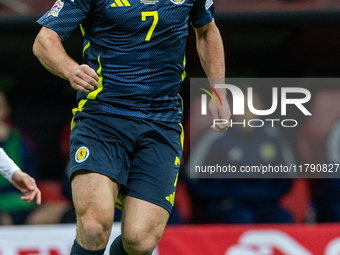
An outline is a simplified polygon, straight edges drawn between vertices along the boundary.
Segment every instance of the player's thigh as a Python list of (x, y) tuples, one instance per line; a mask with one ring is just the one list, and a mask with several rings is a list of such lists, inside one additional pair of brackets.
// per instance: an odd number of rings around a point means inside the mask
[(108, 177), (104, 175), (86, 170), (79, 170), (73, 174), (71, 183), (72, 187), (72, 194), (74, 205), (76, 210), (77, 218), (100, 218), (107, 221), (113, 221), (114, 211), (114, 206), (116, 198), (118, 194), (119, 188), (119, 184), (115, 180)]
[(122, 233), (123, 239), (128, 245), (132, 245), (137, 244), (141, 242), (147, 246), (156, 246), (163, 233), (169, 217), (169, 212), (162, 207), (157, 205), (134, 197), (126, 196), (124, 200), (124, 208), (122, 218)]

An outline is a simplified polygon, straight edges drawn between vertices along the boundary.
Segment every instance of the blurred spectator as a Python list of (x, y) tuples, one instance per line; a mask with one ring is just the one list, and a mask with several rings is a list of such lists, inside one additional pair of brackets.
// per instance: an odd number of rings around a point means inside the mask
[[(340, 125), (339, 121), (340, 117), (340, 100), (339, 102), (340, 93), (340, 89), (322, 89), (315, 93), (309, 109), (312, 115), (306, 119), (299, 131), (298, 138), (298, 145), (302, 163), (307, 164), (340, 164)], [(314, 217), (313, 221), (322, 222), (340, 222), (340, 179), (318, 179), (314, 178), (309, 180), (309, 186), (312, 198), (307, 209)]]
[[(340, 179), (336, 179), (325, 179), (319, 180), (319, 184), (315, 191), (314, 200), (316, 212), (316, 222), (340, 222)], [(326, 145), (327, 161), (328, 164), (340, 164), (340, 121), (339, 119), (331, 129), (327, 141)], [(334, 171), (336, 171), (337, 166), (334, 166)], [(337, 171), (340, 171), (339, 166)]]
[[(27, 143), (18, 130), (11, 126), (9, 121), (10, 109), (5, 94), (0, 91), (0, 145), (11, 159), (15, 162), (18, 167), (35, 179), (37, 179), (37, 174), (35, 162), (32, 151), (30, 149)], [(0, 224), (24, 224), (28, 216), (35, 207), (34, 203), (27, 203), (20, 200), (22, 194), (10, 183), (2, 176), (0, 176), (0, 209), (1, 215), (0, 220)]]
[[(289, 212), (280, 207), (280, 198), (290, 190), (292, 179), (237, 179), (219, 178), (217, 179), (189, 179), (188, 184), (188, 190), (191, 195), (193, 204), (193, 223), (292, 223), (293, 219)], [(279, 129), (272, 127), (252, 127), (240, 125), (235, 125), (223, 133), (216, 133), (213, 131), (206, 132), (197, 144), (198, 150), (192, 151), (190, 159), (192, 165), (216, 165), (216, 160), (214, 163), (214, 155), (223, 153), (223, 165), (229, 165), (236, 166), (237, 170), (242, 166), (257, 166), (270, 164), (277, 166), (294, 164), (294, 158), (290, 147), (282, 136)], [(232, 117), (233, 122), (242, 122), (244, 118), (246, 120), (257, 118), (250, 111), (246, 111), (245, 115)], [(255, 109), (261, 109), (261, 102), (254, 93), (253, 97)]]
[[(28, 220), (28, 224), (47, 224), (70, 223), (76, 223), (76, 217), (74, 207), (72, 201), (71, 189), (70, 184), (67, 173), (68, 169), (68, 165), (67, 165), (62, 179), (52, 181), (44, 180), (40, 182), (40, 188), (43, 194), (43, 204), (31, 214)], [(70, 121), (64, 128), (63, 128), (60, 141), (60, 145), (62, 154), (62, 157), (65, 162), (68, 162), (69, 156), (69, 149)]]

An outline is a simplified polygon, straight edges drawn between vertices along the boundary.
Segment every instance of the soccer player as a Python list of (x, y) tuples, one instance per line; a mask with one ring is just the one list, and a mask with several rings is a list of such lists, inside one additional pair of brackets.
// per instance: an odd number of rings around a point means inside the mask
[[(162, 235), (173, 205), (180, 161), (183, 146), (182, 117), (182, 102), (179, 94), (181, 83), (185, 76), (185, 44), (189, 21), (196, 30), (197, 46), (202, 65), (208, 77), (217, 80), (213, 84), (224, 83), (225, 68), (223, 46), (219, 32), (214, 21), (215, 14), (212, 0), (57, 0), (56, 5), (37, 21), (42, 27), (34, 43), (33, 51), (44, 67), (54, 74), (69, 81), (72, 87), (77, 90), (78, 108), (73, 110), (74, 115), (70, 140), (70, 172), (73, 200), (75, 206), (77, 219), (77, 229), (76, 238), (71, 251), (71, 255), (100, 255), (104, 252), (111, 230), (115, 205), (123, 209), (122, 222), (122, 233), (111, 245), (110, 254), (151, 254)], [(83, 59), (85, 63), (80, 65), (68, 56), (61, 43), (80, 25), (84, 38)], [(210, 109), (214, 118), (229, 119), (230, 113), (224, 88), (217, 91), (223, 99), (223, 107), (210, 102)], [(227, 125), (216, 126), (215, 131), (223, 131), (227, 129)]]
[(41, 203), (41, 193), (36, 184), (34, 179), (27, 174), (21, 171), (17, 165), (12, 161), (1, 147), (0, 150), (0, 173), (16, 187), (20, 191), (24, 194), (20, 199), (28, 202), (32, 201), (36, 197), (36, 202), (39, 206)]

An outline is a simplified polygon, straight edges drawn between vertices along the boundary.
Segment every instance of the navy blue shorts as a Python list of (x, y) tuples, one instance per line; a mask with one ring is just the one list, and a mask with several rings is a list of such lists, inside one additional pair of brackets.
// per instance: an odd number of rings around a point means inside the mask
[(147, 201), (160, 206), (171, 212), (174, 202), (175, 192), (183, 146), (183, 129), (181, 123), (158, 122), (136, 118), (116, 116), (98, 113), (94, 114), (77, 111), (74, 118), (75, 125), (71, 131), (70, 142), (70, 178), (75, 171), (80, 170), (87, 170), (100, 173), (116, 180), (121, 184), (121, 194), (117, 200), (116, 207), (122, 209), (122, 196), (126, 195)]

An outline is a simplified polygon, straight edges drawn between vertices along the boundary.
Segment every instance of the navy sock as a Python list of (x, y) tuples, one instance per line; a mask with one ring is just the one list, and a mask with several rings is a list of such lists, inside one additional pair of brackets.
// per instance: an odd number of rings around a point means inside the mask
[(78, 244), (76, 240), (75, 240), (72, 247), (70, 255), (103, 255), (105, 250), (105, 248), (100, 250), (88, 250), (82, 247)]
[(128, 255), (128, 254), (125, 250), (123, 246), (123, 242), (122, 241), (121, 235), (119, 235), (113, 242), (110, 247), (110, 248), (109, 254), (112, 255)]

